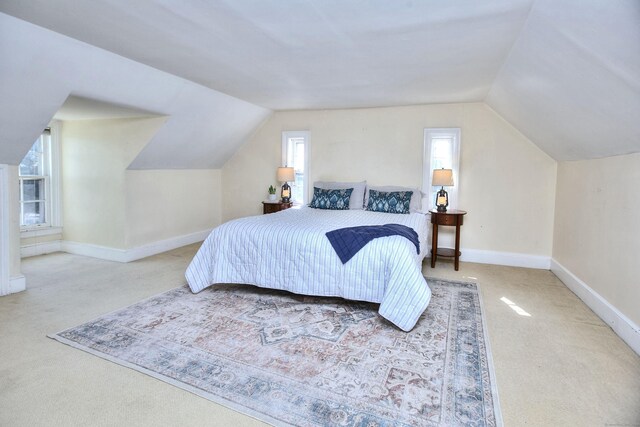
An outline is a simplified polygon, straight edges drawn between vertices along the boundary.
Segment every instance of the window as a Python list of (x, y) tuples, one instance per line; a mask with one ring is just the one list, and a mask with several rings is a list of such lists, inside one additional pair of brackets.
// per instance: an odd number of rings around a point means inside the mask
[(431, 186), (432, 174), (433, 170), (443, 168), (448, 169), (452, 169), (453, 175), (454, 186), (444, 189), (448, 192), (449, 198), (449, 204), (451, 208), (457, 208), (457, 199), (459, 184), (459, 167), (460, 145), (460, 129), (454, 128), (442, 128), (438, 129), (426, 128), (424, 132), (423, 185), (423, 192), (428, 195), (429, 205), (429, 209), (434, 208), (435, 204), (436, 193), (440, 188)]
[(293, 167), (295, 172), (295, 182), (291, 183), (292, 191), (292, 199), (294, 203), (301, 204), (305, 204), (309, 203), (309, 150), (310, 132), (306, 131), (286, 131), (282, 133), (282, 158), (283, 166)]
[[(30, 229), (58, 225), (57, 181), (57, 169), (54, 174), (54, 160), (58, 161), (57, 156), (53, 156), (54, 145), (51, 128), (47, 128), (35, 142), (20, 164), (19, 168), (20, 224), (22, 229)], [(53, 177), (56, 182), (51, 182)]]

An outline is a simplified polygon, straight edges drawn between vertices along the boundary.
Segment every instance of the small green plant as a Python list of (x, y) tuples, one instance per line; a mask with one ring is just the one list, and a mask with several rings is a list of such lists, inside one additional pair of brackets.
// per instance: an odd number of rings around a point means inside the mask
[(271, 184), (268, 190), (269, 194), (276, 194), (276, 188), (272, 185)]

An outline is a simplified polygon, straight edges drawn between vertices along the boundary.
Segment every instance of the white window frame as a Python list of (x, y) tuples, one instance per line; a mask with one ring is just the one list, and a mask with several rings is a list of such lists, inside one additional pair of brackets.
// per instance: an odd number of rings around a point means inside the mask
[(47, 152), (43, 175), (35, 176), (19, 176), (19, 182), (20, 188), (19, 192), (20, 214), (20, 223), (22, 220), (22, 190), (23, 180), (36, 179), (44, 179), (45, 223), (32, 225), (21, 225), (21, 237), (30, 237), (36, 235), (40, 235), (53, 234), (61, 232), (62, 223), (61, 204), (61, 182), (59, 137), (60, 125), (58, 121), (52, 121), (48, 127), (50, 136), (47, 145), (49, 147), (43, 147)]
[[(432, 140), (440, 138), (453, 138), (452, 166), (454, 186), (445, 188), (449, 197), (449, 208), (456, 209), (458, 205), (458, 197), (460, 185), (459, 173), (461, 136), (461, 132), (460, 128), (424, 128), (424, 135), (423, 166), (423, 181), (422, 190), (427, 196), (428, 209), (435, 209), (435, 194), (439, 189), (435, 189), (431, 186), (433, 170), (431, 155), (432, 147)], [(425, 202), (423, 199), (423, 206)]]
[(303, 201), (293, 201), (297, 204), (309, 204), (310, 174), (310, 152), (311, 148), (310, 135), (310, 131), (282, 131), (282, 166), (288, 166), (289, 142), (290, 138), (303, 138), (305, 147), (304, 152), (304, 174), (303, 197)]

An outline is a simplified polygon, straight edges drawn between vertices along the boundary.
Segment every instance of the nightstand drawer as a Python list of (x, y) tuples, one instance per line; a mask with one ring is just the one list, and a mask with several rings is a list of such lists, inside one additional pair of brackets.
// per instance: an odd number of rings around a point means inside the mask
[(463, 225), (463, 215), (449, 215), (445, 213), (440, 213), (436, 214), (432, 213), (431, 216), (431, 222), (432, 224), (453, 226), (458, 225)]

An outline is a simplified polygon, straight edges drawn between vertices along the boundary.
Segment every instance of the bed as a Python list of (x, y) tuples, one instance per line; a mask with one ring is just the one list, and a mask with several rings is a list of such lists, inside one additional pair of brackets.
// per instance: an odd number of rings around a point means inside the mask
[[(186, 277), (192, 292), (197, 293), (212, 285), (229, 283), (244, 284), (289, 291), (297, 294), (319, 296), (336, 296), (351, 300), (379, 303), (379, 314), (406, 332), (412, 329), (430, 301), (431, 292), (422, 274), (421, 263), (425, 255), (428, 224), (425, 214), (413, 213), (402, 215), (361, 210), (325, 210), (300, 207), (288, 209), (274, 214), (242, 218), (225, 223), (213, 230), (201, 247), (188, 267)], [(325, 234), (335, 229), (363, 225), (381, 225), (391, 223), (406, 225), (417, 232), (421, 250), (417, 254), (416, 245), (400, 235), (373, 239), (349, 261), (343, 265)]]

